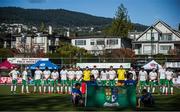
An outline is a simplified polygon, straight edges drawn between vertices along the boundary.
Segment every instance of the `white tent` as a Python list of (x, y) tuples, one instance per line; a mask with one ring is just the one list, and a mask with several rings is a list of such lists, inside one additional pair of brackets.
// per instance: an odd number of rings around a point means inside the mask
[(143, 66), (144, 69), (155, 69), (153, 68), (158, 69), (163, 67), (155, 61), (153, 60)]

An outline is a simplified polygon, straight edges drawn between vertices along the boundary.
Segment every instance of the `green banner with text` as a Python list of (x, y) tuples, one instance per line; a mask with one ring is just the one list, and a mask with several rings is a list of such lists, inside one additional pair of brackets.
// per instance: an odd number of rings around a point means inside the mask
[(135, 108), (136, 106), (136, 87), (132, 86), (125, 86), (121, 87), (113, 86), (115, 87), (105, 86), (88, 86), (87, 89), (86, 99), (85, 103), (86, 107), (128, 107)]

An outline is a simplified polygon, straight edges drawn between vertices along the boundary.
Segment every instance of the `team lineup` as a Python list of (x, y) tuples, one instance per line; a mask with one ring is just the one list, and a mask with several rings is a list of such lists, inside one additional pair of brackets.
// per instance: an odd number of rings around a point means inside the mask
[[(155, 69), (151, 70), (149, 73), (143, 68), (139, 71), (138, 72), (134, 70), (132, 66), (129, 70), (125, 70), (121, 64), (120, 67), (115, 70), (111, 65), (108, 69), (104, 69), (98, 70), (95, 65), (91, 70), (87, 66), (84, 70), (79, 67), (68, 67), (70, 68), (62, 67), (61, 71), (55, 70), (50, 70), (47, 68), (43, 71), (38, 68), (40, 67), (36, 67), (36, 69), (34, 72), (34, 76), (33, 93), (39, 92), (40, 93), (60, 93), (71, 94), (72, 89), (75, 83), (87, 82), (90, 81), (90, 77), (93, 76), (96, 81), (98, 85), (105, 86), (123, 86), (125, 81), (127, 80), (128, 74), (131, 74), (132, 76), (130, 80), (132, 80), (136, 81), (135, 87), (137, 84), (137, 92), (141, 93), (140, 92), (141, 90), (146, 89), (150, 92), (155, 93), (153, 92), (157, 91), (161, 94), (173, 94), (173, 81), (172, 83), (173, 76), (173, 72), (168, 68), (163, 67), (157, 70)], [(26, 93), (30, 93), (28, 80), (29, 80), (29, 76), (26, 68), (25, 67), (21, 74), (16, 67), (9, 74), (9, 75), (12, 79), (11, 90), (11, 94), (15, 94), (16, 92), (17, 84), (17, 80), (20, 76), (22, 78), (22, 82), (21, 91), (22, 94)]]

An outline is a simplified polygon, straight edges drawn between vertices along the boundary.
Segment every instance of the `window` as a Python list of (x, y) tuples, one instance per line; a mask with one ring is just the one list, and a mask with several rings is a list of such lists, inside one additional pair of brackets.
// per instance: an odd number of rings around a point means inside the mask
[(162, 34), (161, 39), (163, 41), (168, 41), (172, 40), (172, 35), (170, 34)]
[(86, 45), (86, 40), (75, 40), (75, 45)]
[[(156, 46), (154, 45), (150, 46), (152, 45), (144, 45), (143, 52), (145, 54), (151, 54), (151, 51), (154, 55), (156, 52)], [(152, 48), (152, 52), (151, 50)]]
[(91, 45), (94, 45), (94, 42), (91, 42)]
[(170, 46), (166, 45), (161, 45), (160, 48), (160, 50), (167, 50), (167, 51), (171, 49), (171, 46), (169, 45)]
[(97, 40), (96, 44), (97, 42), (97, 45), (104, 45), (105, 43), (105, 41), (103, 40)]
[(107, 45), (117, 45), (118, 43), (118, 39), (111, 39), (107, 40)]

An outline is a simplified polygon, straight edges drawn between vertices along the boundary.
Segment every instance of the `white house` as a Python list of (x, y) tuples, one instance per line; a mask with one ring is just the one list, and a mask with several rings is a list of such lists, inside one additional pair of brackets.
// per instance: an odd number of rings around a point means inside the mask
[(158, 21), (153, 25), (151, 26), (142, 33), (139, 36), (139, 37), (132, 42), (132, 46), (135, 51), (136, 54), (139, 55), (146, 55), (163, 54), (168, 55), (170, 50), (174, 50), (179, 51), (180, 49), (180, 33), (177, 31), (173, 29), (168, 25), (164, 22), (162, 21)]
[(113, 37), (97, 36), (86, 36), (84, 37), (80, 37), (72, 38), (71, 41), (72, 45), (82, 48), (86, 49), (88, 51), (93, 54), (101, 54), (104, 50), (113, 49), (125, 48), (126, 47), (131, 48), (131, 40), (127, 38)]
[(47, 53), (48, 49), (48, 39), (47, 35), (41, 34), (42, 33), (37, 33), (36, 36), (33, 37), (29, 35), (24, 35), (24, 37), (20, 35), (18, 36), (16, 36), (15, 47), (17, 49), (21, 52), (23, 53), (24, 52), (29, 53), (33, 52), (35, 53), (39, 51), (37, 50), (41, 50), (45, 53)]

